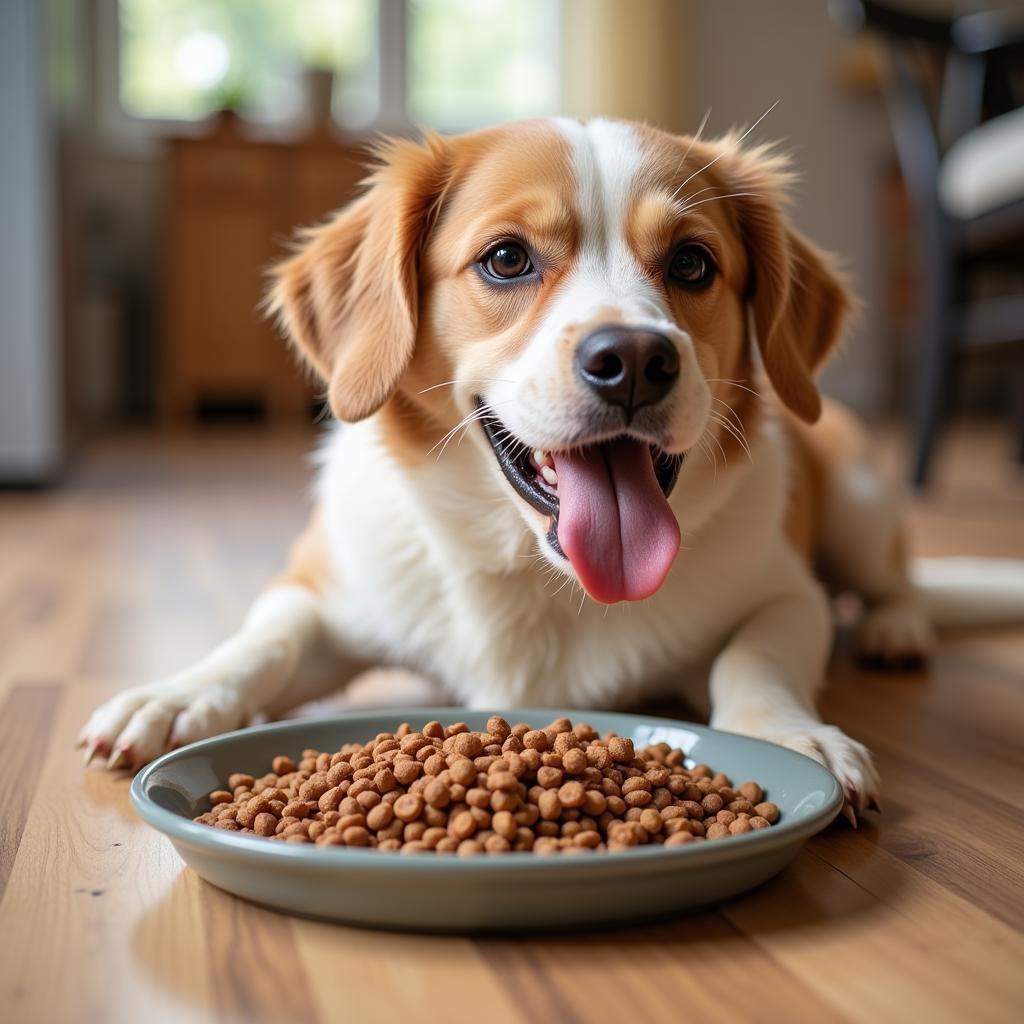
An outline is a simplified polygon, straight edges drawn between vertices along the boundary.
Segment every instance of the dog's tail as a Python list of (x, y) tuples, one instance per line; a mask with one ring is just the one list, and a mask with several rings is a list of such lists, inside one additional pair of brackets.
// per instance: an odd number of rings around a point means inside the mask
[(942, 629), (1024, 624), (1024, 560), (972, 557), (919, 558), (911, 564), (911, 578), (924, 603), (933, 624)]

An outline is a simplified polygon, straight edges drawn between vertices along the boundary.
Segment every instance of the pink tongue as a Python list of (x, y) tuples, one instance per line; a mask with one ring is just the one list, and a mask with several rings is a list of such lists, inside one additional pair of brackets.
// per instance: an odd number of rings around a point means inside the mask
[(586, 447), (582, 452), (553, 454), (558, 480), (559, 511), (557, 533), (560, 544), (589, 596), (602, 603), (644, 599), (658, 591), (672, 565), (680, 544), (681, 531), (657, 480), (648, 446), (643, 442), (625, 439)]

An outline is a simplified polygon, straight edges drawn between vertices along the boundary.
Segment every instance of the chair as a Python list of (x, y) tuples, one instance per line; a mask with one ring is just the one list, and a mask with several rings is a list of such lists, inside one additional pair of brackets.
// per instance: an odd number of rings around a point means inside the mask
[[(886, 36), (893, 62), (885, 93), (902, 174), (919, 222), (921, 245), (919, 359), (914, 418), (914, 451), (910, 477), (919, 488), (926, 483), (943, 416), (953, 396), (954, 369), (959, 359), (984, 351), (1004, 350), (1024, 342), (1024, 100), (1018, 94), (1024, 69), (1024, 7), (940, 19), (924, 16), (875, 0), (832, 0), (832, 15), (848, 28), (873, 29)], [(996, 268), (1018, 274), (1018, 294), (980, 298), (974, 287), (980, 272)], [(1020, 436), (1024, 442), (1024, 368), (1019, 368), (1016, 383)], [(927, 71), (941, 68), (938, 90)], [(1024, 443), (1018, 455), (1024, 461)]]

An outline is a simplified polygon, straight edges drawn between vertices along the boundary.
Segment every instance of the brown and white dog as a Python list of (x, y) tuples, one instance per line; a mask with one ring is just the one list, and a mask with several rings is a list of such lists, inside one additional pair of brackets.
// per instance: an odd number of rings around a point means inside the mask
[[(110, 767), (143, 763), (164, 751), (319, 697), (370, 665), (413, 668), (461, 704), (480, 707), (624, 705), (655, 693), (679, 693), (696, 668), (709, 665), (713, 726), (782, 743), (829, 766), (858, 814), (878, 799), (878, 778), (866, 747), (820, 720), (814, 708), (832, 638), (831, 608), (815, 567), (866, 599), (862, 649), (882, 660), (924, 655), (933, 641), (927, 590), (912, 585), (904, 557), (899, 504), (872, 468), (868, 445), (848, 415), (822, 405), (813, 376), (838, 341), (852, 301), (828, 259), (789, 225), (783, 211), (785, 162), (732, 136), (710, 143), (623, 122), (554, 120), (384, 145), (364, 196), (304, 238), (304, 248), (276, 270), (271, 305), (304, 358), (324, 380), (338, 421), (321, 448), (318, 505), (283, 574), (255, 603), (241, 630), (196, 665), (168, 679), (126, 691), (95, 711), (81, 734), (88, 758), (108, 754)], [(1019, 577), (989, 603), (988, 616), (1021, 615)]]

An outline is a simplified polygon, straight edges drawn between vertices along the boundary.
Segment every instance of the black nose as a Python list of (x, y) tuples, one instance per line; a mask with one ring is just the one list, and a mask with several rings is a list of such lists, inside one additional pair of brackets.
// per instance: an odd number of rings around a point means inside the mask
[(656, 403), (666, 396), (679, 376), (679, 357), (675, 345), (666, 337), (658, 333), (616, 326), (598, 328), (580, 342), (575, 352), (575, 365), (579, 377), (608, 403), (622, 407), (628, 418), (640, 407)]

